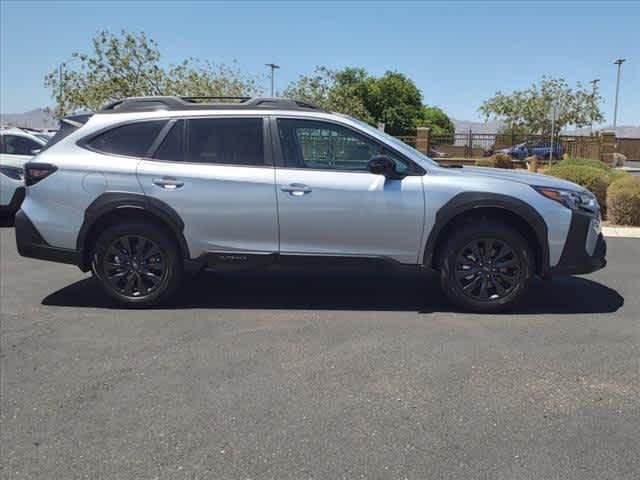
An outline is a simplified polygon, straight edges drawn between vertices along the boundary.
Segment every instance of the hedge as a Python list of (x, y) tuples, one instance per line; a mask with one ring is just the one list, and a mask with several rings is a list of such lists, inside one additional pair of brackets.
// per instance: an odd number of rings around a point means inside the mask
[(563, 160), (555, 165), (558, 166), (576, 166), (596, 168), (606, 173), (611, 183), (621, 178), (628, 176), (629, 174), (623, 171), (614, 169), (602, 161), (596, 159), (576, 158)]
[(630, 175), (616, 181), (610, 185), (607, 194), (608, 218), (613, 224), (640, 226), (640, 177)]
[(556, 165), (567, 165), (584, 166), (601, 169), (609, 174), (613, 169), (605, 163), (601, 161), (596, 159), (580, 158), (569, 158), (562, 161)]

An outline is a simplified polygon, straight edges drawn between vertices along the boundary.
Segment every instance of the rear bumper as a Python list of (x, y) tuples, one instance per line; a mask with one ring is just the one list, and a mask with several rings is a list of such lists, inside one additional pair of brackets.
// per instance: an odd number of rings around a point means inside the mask
[(60, 248), (49, 245), (42, 237), (24, 211), (20, 210), (16, 215), (15, 220), (15, 232), (17, 248), (20, 255), (26, 257), (62, 263), (78, 265), (80, 257), (78, 253), (74, 250)]
[(599, 230), (599, 221), (593, 215), (581, 212), (573, 212), (571, 224), (562, 254), (558, 264), (550, 269), (549, 275), (562, 275), (587, 274), (606, 267), (606, 256), (607, 246), (603, 236)]
[(0, 205), (0, 214), (10, 214), (14, 213), (18, 211), (25, 197), (25, 187), (21, 186), (21, 187), (16, 188), (8, 205)]

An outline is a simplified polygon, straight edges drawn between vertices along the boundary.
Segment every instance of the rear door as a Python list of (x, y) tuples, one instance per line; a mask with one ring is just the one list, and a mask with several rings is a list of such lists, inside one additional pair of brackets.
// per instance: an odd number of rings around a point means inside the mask
[(263, 119), (256, 117), (209, 117), (173, 120), (166, 135), (159, 143), (152, 158), (142, 160), (138, 165), (138, 178), (146, 194), (170, 205), (181, 217), (185, 225), (184, 232), (192, 259), (207, 253), (234, 254), (254, 254), (274, 253), (278, 251), (277, 211), (274, 184), (274, 170), (272, 165), (270, 151), (266, 155), (264, 146), (265, 128)]

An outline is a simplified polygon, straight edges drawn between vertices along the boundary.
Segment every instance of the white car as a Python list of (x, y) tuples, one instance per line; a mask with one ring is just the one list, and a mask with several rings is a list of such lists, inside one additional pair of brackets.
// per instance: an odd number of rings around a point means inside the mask
[(606, 266), (606, 244), (600, 230), (600, 210), (595, 196), (580, 186), (549, 176), (487, 168), (444, 168), (402, 142), (361, 121), (300, 101), (278, 98), (249, 98), (233, 103), (203, 103), (192, 97), (137, 97), (114, 102), (97, 113), (62, 118), (60, 130), (39, 156), (25, 165), (25, 199), (15, 219), (16, 243), (21, 256), (74, 264), (84, 271), (92, 271), (107, 295), (127, 306), (153, 305), (166, 299), (182, 285), (184, 273), (206, 269), (249, 269), (276, 263), (291, 265), (346, 265), (379, 268), (383, 265), (418, 271), (438, 270), (444, 293), (460, 308), (491, 313), (513, 306), (527, 291), (532, 276), (590, 273)]
[(18, 210), (24, 197), (23, 168), (24, 164), (43, 148), (46, 143), (43, 139), (19, 129), (2, 129), (0, 133), (0, 214), (7, 215), (12, 215)]

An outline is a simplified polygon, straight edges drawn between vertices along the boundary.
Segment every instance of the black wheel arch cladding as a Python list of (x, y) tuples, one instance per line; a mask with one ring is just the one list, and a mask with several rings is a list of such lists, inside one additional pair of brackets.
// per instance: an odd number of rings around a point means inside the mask
[(441, 236), (452, 223), (463, 216), (472, 215), (476, 212), (480, 215), (483, 210), (491, 209), (498, 212), (503, 211), (508, 215), (515, 216), (527, 224), (535, 234), (535, 239), (524, 238), (528, 241), (534, 240), (538, 251), (533, 252), (540, 262), (536, 267), (538, 273), (545, 276), (549, 269), (548, 227), (542, 216), (535, 209), (525, 202), (512, 196), (494, 193), (480, 192), (463, 192), (456, 195), (441, 207), (436, 214), (435, 222), (426, 242), (424, 260), (423, 264), (428, 267), (432, 266), (435, 259), (434, 256), (441, 240)]
[(89, 270), (91, 261), (89, 254), (91, 246), (86, 244), (91, 237), (93, 228), (97, 225), (104, 216), (126, 209), (136, 209), (155, 218), (159, 222), (168, 228), (174, 235), (178, 243), (181, 255), (185, 259), (190, 259), (188, 246), (183, 234), (184, 223), (180, 216), (171, 206), (160, 200), (141, 194), (111, 192), (100, 195), (86, 208), (84, 219), (77, 238), (76, 248), (79, 253), (80, 263), (79, 267), (84, 271)]

